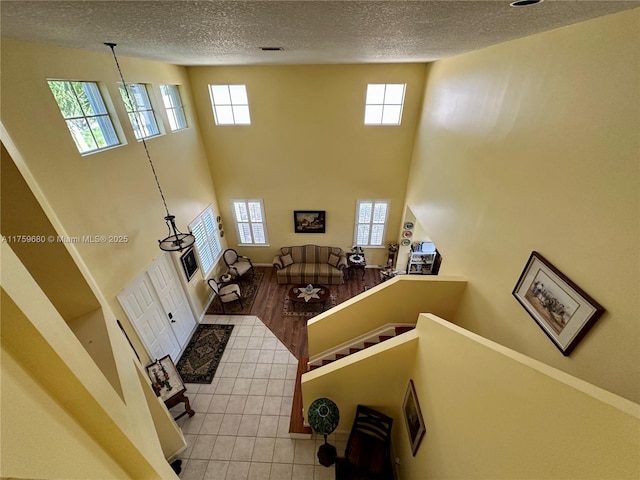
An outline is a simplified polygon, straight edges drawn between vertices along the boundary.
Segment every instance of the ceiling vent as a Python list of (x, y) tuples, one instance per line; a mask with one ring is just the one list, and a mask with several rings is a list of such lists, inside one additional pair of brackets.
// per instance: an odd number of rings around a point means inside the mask
[(541, 3), (544, 0), (518, 0), (510, 3), (510, 6), (515, 7), (520, 7), (529, 6)]

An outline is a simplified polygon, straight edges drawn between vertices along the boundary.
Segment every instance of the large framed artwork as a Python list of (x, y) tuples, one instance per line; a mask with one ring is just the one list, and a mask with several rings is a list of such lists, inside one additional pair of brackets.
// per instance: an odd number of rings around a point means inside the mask
[(294, 211), (294, 229), (295, 233), (325, 233), (326, 228), (325, 219), (325, 211)]
[(512, 293), (518, 301), (563, 354), (567, 357), (598, 318), (605, 312), (604, 308), (543, 257), (540, 253), (533, 251)]
[(407, 428), (413, 456), (415, 456), (426, 431), (425, 423), (421, 412), (415, 388), (412, 380), (410, 380), (407, 389), (403, 403), (403, 410), (405, 422)]
[(181, 256), (181, 263), (183, 267), (187, 281), (190, 281), (193, 276), (198, 269), (199, 268), (195, 257), (195, 249), (191, 248)]

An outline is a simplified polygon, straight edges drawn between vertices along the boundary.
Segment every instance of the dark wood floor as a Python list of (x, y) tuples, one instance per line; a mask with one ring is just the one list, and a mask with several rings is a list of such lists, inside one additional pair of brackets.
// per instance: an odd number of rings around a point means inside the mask
[[(306, 324), (309, 317), (282, 316), (284, 298), (291, 285), (278, 285), (276, 281), (275, 267), (255, 267), (257, 271), (263, 272), (264, 276), (251, 311), (251, 315), (256, 315), (298, 359), (308, 356), (308, 350)], [(369, 288), (380, 283), (379, 270), (374, 268), (366, 268), (362, 276), (362, 271), (354, 271), (351, 277), (341, 285), (330, 285), (331, 291), (336, 293), (336, 305), (364, 291), (365, 287)]]

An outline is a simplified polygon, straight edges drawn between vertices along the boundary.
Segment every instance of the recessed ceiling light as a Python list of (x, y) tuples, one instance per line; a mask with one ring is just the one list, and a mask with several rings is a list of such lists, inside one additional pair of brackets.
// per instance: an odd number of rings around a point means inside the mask
[(511, 3), (510, 2), (510, 6), (515, 7), (531, 6), (542, 2), (544, 0), (518, 0)]
[(260, 47), (262, 51), (282, 51), (285, 49), (282, 47)]

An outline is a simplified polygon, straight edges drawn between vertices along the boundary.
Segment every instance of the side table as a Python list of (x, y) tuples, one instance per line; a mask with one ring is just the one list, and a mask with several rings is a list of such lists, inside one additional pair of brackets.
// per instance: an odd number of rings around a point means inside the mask
[(355, 253), (348, 253), (347, 256), (347, 263), (348, 265), (349, 279), (353, 270), (358, 269), (362, 269), (362, 280), (365, 277), (366, 259), (363, 254)]
[(189, 399), (185, 396), (186, 388), (170, 356), (166, 355), (165, 357), (151, 364), (146, 367), (147, 373), (152, 382), (152, 387), (157, 396), (163, 400), (167, 408), (170, 409), (180, 403), (185, 403), (185, 411), (181, 413), (174, 418), (176, 420), (187, 414), (191, 418), (196, 412), (191, 409)]
[(232, 275), (228, 272), (219, 277), (218, 282), (220, 288), (221, 288), (232, 283), (234, 283), (234, 279)]

